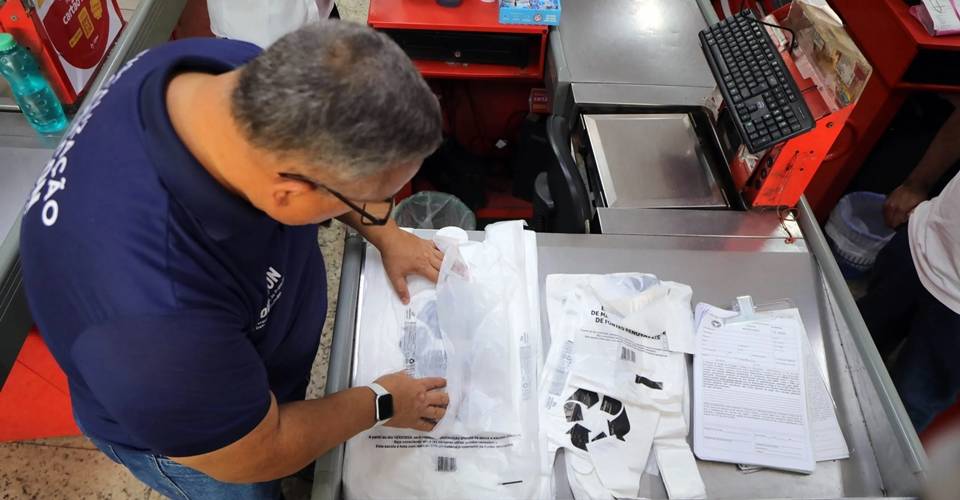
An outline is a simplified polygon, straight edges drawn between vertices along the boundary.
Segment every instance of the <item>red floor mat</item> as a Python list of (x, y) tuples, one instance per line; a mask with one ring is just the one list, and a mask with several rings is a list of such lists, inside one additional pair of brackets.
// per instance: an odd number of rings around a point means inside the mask
[(37, 331), (31, 331), (0, 394), (0, 441), (7, 441), (79, 435), (80, 432), (73, 420), (66, 377), (50, 353)]

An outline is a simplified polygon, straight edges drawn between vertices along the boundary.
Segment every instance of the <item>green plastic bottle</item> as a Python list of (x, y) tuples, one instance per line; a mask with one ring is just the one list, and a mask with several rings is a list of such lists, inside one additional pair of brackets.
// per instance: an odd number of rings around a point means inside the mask
[(13, 36), (8, 33), (0, 33), (0, 73), (10, 84), (14, 97), (24, 115), (37, 132), (46, 135), (62, 133), (66, 129), (68, 122), (61, 104), (49, 83), (43, 75), (36, 60), (27, 48), (17, 43)]

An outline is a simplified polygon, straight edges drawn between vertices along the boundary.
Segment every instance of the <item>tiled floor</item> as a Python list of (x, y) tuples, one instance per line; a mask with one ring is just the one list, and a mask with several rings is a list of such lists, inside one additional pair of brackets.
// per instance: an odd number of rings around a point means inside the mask
[[(122, 467), (113, 463), (82, 437), (70, 437), (11, 443), (0, 443), (0, 500), (41, 499), (137, 499), (155, 500), (163, 497), (135, 479)], [(314, 364), (308, 398), (315, 398), (323, 395), (333, 321), (337, 298), (344, 231), (342, 225), (334, 224), (330, 229), (320, 229), (318, 242), (327, 264), (329, 304), (323, 339)], [(369, 0), (337, 0), (342, 19), (365, 21)], [(287, 480), (284, 485), (285, 496), (291, 500), (307, 499), (310, 485), (299, 480)], [(139, 4), (139, 0), (119, 0), (121, 6), (127, 19)]]

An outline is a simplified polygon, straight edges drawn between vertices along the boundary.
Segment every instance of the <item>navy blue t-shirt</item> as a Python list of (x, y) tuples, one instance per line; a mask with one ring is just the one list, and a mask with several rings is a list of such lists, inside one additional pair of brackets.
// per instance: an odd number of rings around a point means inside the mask
[(173, 130), (164, 102), (169, 79), (181, 71), (197, 71), (219, 74), (239, 67), (260, 53), (256, 46), (236, 41), (197, 39), (174, 42), (145, 52), (121, 70), (103, 91), (92, 97), (91, 112), (77, 117), (28, 199), (21, 232), (21, 256), (28, 300), (36, 321), (55, 358), (67, 374), (75, 418), (87, 434), (122, 446), (173, 456), (189, 456), (217, 450), (246, 435), (266, 416), (272, 391), (281, 403), (303, 398), (327, 309), (325, 271), (317, 243), (317, 226), (285, 227), (221, 186), (189, 152)]

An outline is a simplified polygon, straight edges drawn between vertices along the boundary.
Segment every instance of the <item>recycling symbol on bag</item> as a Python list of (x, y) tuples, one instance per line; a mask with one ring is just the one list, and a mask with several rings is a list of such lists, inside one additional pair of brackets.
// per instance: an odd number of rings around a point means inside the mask
[(570, 436), (571, 444), (587, 452), (587, 443), (599, 440), (613, 436), (620, 440), (625, 441), (624, 436), (630, 432), (630, 424), (625, 407), (619, 400), (593, 391), (578, 389), (568, 399), (564, 405), (566, 421), (573, 424), (567, 432)]

